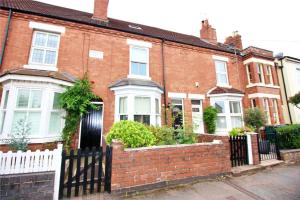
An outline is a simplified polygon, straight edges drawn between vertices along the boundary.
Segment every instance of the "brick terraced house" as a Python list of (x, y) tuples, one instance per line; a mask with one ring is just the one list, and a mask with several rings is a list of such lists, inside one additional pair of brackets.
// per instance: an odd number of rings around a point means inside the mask
[(0, 0), (0, 26), (1, 56), (0, 81), (2, 86), (0, 138), (5, 139), (13, 133), (18, 120), (24, 119), (31, 124), (30, 141), (36, 147), (58, 141), (64, 124), (63, 116), (64, 112), (58, 105), (59, 95), (78, 78), (82, 78), (85, 72), (93, 83), (93, 91), (103, 99), (97, 102), (102, 108), (98, 111), (92, 112), (83, 118), (79, 132), (74, 140), (74, 146), (86, 146), (89, 140), (98, 145), (102, 142), (102, 134), (106, 134), (114, 122), (121, 120), (133, 120), (153, 125), (171, 124), (171, 113), (183, 113), (176, 116), (174, 127), (183, 123), (192, 124), (196, 133), (205, 133), (202, 114), (204, 108), (210, 105), (216, 106), (219, 110), (217, 124), (217, 134), (227, 134), (232, 128), (243, 126), (243, 111), (250, 107), (259, 107), (267, 114), (269, 124), (284, 123), (282, 115), (282, 105), (273, 55), (271, 51), (253, 47), (243, 49), (240, 35), (236, 34), (227, 38), (224, 44), (217, 42), (216, 31), (207, 20), (202, 21), (202, 27), (199, 37), (187, 35), (129, 22), (113, 19), (107, 17), (108, 0), (95, 0), (95, 8), (93, 14), (47, 4), (30, 0)]

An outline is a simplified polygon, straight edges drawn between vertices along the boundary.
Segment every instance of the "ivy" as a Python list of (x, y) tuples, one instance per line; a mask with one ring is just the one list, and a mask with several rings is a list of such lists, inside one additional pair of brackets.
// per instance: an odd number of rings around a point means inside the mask
[(65, 121), (65, 125), (62, 132), (62, 137), (66, 149), (70, 149), (71, 142), (74, 134), (76, 132), (80, 122), (81, 116), (87, 113), (91, 109), (97, 109), (96, 105), (92, 104), (92, 101), (99, 98), (92, 91), (92, 87), (86, 75), (81, 79), (76, 81), (74, 85), (68, 88), (65, 92), (61, 94), (60, 99), (60, 103), (62, 107), (66, 112)]

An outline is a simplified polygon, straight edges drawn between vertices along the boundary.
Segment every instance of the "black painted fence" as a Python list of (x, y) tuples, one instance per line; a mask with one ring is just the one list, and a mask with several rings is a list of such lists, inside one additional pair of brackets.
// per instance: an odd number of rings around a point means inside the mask
[[(110, 187), (111, 179), (111, 170), (112, 148), (107, 145), (105, 153), (102, 148), (84, 149), (86, 150), (79, 149), (75, 151), (71, 150), (68, 154), (66, 151), (63, 151), (62, 156), (59, 197), (60, 199), (64, 197), (70, 198), (72, 194), (76, 197), (82, 195), (93, 194), (94, 192), (98, 192), (105, 191), (110, 192), (111, 186)], [(103, 191), (102, 186), (105, 186)], [(104, 153), (105, 155), (105, 161), (104, 158)]]
[(258, 135), (259, 153), (259, 157), (260, 161), (267, 160), (276, 159), (280, 159), (280, 152), (278, 146), (278, 140), (277, 133), (275, 132), (264, 132), (259, 134)]
[(248, 155), (247, 140), (247, 136), (230, 136), (229, 140), (230, 144), (231, 156), (231, 163), (233, 167), (245, 165), (248, 165), (249, 161), (248, 160)]

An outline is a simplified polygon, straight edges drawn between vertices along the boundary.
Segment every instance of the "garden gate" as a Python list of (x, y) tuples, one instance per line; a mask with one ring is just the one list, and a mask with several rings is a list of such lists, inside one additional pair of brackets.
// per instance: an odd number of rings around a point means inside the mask
[[(106, 191), (110, 193), (111, 191), (111, 175), (112, 153), (112, 147), (108, 146), (107, 145), (105, 153), (102, 147), (98, 148), (99, 149), (94, 148), (91, 150), (87, 148), (84, 150), (80, 149), (76, 150), (76, 153), (73, 149), (68, 153), (65, 151), (62, 152), (62, 160), (61, 167), (60, 186), (59, 197), (60, 199), (64, 197), (70, 198), (73, 192), (75, 197), (82, 195), (93, 194), (96, 187), (96, 192)], [(105, 160), (103, 158), (105, 154)], [(101, 187), (104, 186), (104, 189)]]
[(258, 134), (259, 153), (259, 157), (260, 161), (274, 159), (280, 159), (280, 152), (277, 143), (278, 141), (276, 132), (268, 131)]
[(248, 157), (247, 138), (247, 136), (230, 136), (229, 138), (231, 154), (230, 156), (231, 160), (232, 167), (240, 166), (249, 164)]

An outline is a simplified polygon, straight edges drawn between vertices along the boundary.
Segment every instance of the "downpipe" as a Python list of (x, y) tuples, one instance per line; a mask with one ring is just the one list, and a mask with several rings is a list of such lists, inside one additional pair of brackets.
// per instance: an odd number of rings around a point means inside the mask
[(9, 30), (11, 22), (12, 14), (12, 9), (10, 9), (9, 12), (8, 19), (5, 30), (5, 34), (2, 44), (2, 46), (0, 60), (0, 67), (2, 66), (4, 55), (6, 47), (7, 40), (8, 38)]

